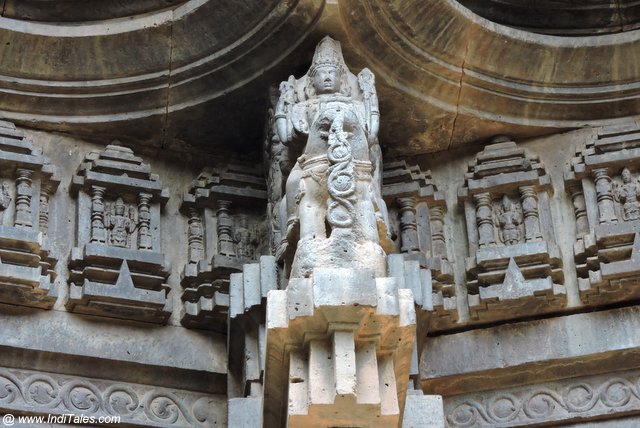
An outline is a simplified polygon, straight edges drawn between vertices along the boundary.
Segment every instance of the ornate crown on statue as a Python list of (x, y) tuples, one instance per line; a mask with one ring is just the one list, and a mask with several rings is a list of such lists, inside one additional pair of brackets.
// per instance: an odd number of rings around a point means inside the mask
[(308, 72), (309, 76), (313, 76), (319, 67), (328, 66), (336, 67), (341, 73), (345, 73), (347, 69), (343, 56), (340, 43), (328, 36), (325, 36), (316, 47), (311, 66)]

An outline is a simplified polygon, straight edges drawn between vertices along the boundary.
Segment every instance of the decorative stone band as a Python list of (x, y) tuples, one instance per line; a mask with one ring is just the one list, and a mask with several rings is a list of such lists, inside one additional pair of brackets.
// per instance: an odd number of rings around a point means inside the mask
[(69, 414), (103, 417), (120, 416), (120, 423), (127, 425), (141, 425), (163, 427), (193, 427), (226, 426), (226, 396), (170, 389), (153, 386), (109, 381), (33, 371), (8, 368), (0, 368), (0, 413), (50, 414), (54, 415)]
[(640, 370), (634, 370), (580, 378), (576, 378), (517, 388), (456, 396), (445, 400), (445, 414), (448, 427), (512, 427), (561, 421), (566, 422), (576, 419), (611, 417), (640, 410)]

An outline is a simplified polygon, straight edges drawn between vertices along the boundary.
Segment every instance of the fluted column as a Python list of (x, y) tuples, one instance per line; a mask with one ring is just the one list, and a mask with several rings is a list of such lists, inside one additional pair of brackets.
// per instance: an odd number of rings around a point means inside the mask
[(18, 227), (28, 228), (32, 227), (31, 212), (32, 214), (31, 205), (31, 199), (33, 194), (32, 183), (32, 178), (33, 171), (26, 169), (17, 169), (16, 188), (15, 220), (14, 225)]
[(525, 236), (525, 241), (528, 242), (541, 240), (542, 238), (540, 227), (538, 207), (538, 201), (536, 192), (534, 186), (522, 186), (520, 188), (521, 200), (524, 218)]
[(399, 206), (400, 212), (401, 247), (401, 251), (405, 253), (410, 253), (419, 251), (419, 247), (416, 217), (416, 197), (402, 197), (396, 199)]
[(612, 185), (611, 179), (608, 172), (608, 168), (599, 168), (592, 171), (595, 183), (599, 213), (599, 223), (617, 223), (618, 219), (615, 213)]

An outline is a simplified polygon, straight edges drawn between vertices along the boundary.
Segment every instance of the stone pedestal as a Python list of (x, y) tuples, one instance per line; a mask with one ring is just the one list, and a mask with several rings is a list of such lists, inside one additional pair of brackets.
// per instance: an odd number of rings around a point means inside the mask
[(267, 304), (267, 325), (264, 421), (266, 426), (315, 427), (338, 426), (399, 426), (404, 405), (415, 334), (415, 312), (412, 291), (399, 288), (395, 278), (375, 278), (372, 271), (341, 268), (316, 268), (310, 278), (290, 279), (288, 289), (270, 291)]

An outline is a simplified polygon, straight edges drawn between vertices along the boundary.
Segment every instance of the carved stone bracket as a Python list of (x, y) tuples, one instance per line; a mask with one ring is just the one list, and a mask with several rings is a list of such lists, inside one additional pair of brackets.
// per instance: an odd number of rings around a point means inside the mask
[(518, 318), (563, 310), (566, 304), (566, 295), (560, 255), (552, 225), (549, 198), (553, 190), (549, 176), (538, 158), (531, 156), (506, 137), (498, 137), (480, 153), (469, 166), (464, 185), (458, 192), (459, 202), (464, 205), (469, 243), (469, 257), (466, 264), (467, 275), (468, 301), (472, 322), (486, 322)]
[[(429, 171), (422, 172), (418, 166), (408, 166), (404, 160), (384, 163), (382, 194), (388, 208), (389, 221), (396, 237), (396, 247), (392, 250), (401, 254), (406, 263), (398, 259), (394, 253), (389, 259), (389, 275), (399, 279), (413, 290), (418, 310), (418, 323), (425, 326), (430, 331), (437, 331), (453, 327), (458, 318), (453, 277), (453, 269), (449, 260), (444, 230), (444, 217), (447, 210), (444, 194), (437, 190)], [(411, 279), (429, 274), (428, 287), (432, 296), (427, 296), (417, 288), (409, 285), (415, 282)], [(426, 270), (428, 272), (415, 273)]]
[(226, 426), (226, 396), (163, 388), (155, 386), (126, 383), (10, 368), (0, 368), (0, 390), (5, 391), (0, 397), (0, 413), (17, 413), (59, 415), (83, 415), (97, 422), (99, 418), (119, 417), (119, 423), (133, 426), (176, 427), (197, 427)]
[(257, 259), (266, 249), (266, 231), (264, 227), (264, 212), (266, 205), (266, 184), (261, 171), (251, 167), (231, 164), (222, 168), (204, 169), (193, 183), (190, 191), (184, 194), (181, 210), (188, 218), (188, 261), (183, 270), (181, 282), (184, 289), (182, 296), (184, 311), (182, 318), (182, 324), (188, 327), (209, 329), (226, 333), (229, 302), (229, 278), (232, 273), (242, 272), (243, 265)]
[(640, 211), (640, 126), (633, 124), (611, 126), (599, 128), (596, 136), (578, 151), (564, 177), (566, 190), (572, 198), (576, 220), (576, 239), (574, 250), (580, 295), (583, 303), (596, 305), (612, 303), (640, 298)]
[[(415, 333), (414, 299), (410, 289), (399, 289), (396, 278), (375, 278), (372, 271), (341, 268), (317, 268), (310, 278), (291, 278), (286, 290), (271, 291), (268, 295), (264, 409), (265, 426), (283, 426), (285, 419), (290, 427), (356, 426), (364, 420), (368, 420), (368, 426), (398, 426), (405, 400)], [(285, 415), (280, 409), (287, 409)]]
[(165, 322), (172, 312), (171, 299), (166, 298), (170, 287), (164, 283), (169, 273), (169, 266), (161, 250), (161, 233), (160, 214), (161, 206), (168, 200), (168, 190), (162, 188), (158, 175), (152, 173), (149, 165), (127, 148), (112, 144), (101, 151), (89, 153), (73, 177), (71, 191), (78, 197), (78, 212), (76, 245), (72, 250), (70, 260), (70, 288), (66, 306), (69, 311), (159, 323)]
[(48, 234), (49, 224), (49, 206), (50, 198), (56, 191), (60, 181), (54, 168), (42, 154), (41, 150), (34, 147), (31, 141), (25, 140), (22, 132), (16, 129), (12, 123), (0, 121), (0, 298), (1, 302), (45, 308), (50, 308), (57, 300), (51, 287), (55, 277), (54, 267), (57, 261), (50, 253)]

